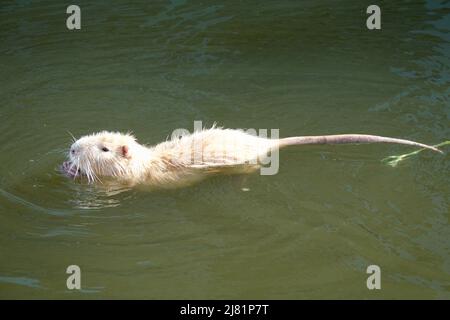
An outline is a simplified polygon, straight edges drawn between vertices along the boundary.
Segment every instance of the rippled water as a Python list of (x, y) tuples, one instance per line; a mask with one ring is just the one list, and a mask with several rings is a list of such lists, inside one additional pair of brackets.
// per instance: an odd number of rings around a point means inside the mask
[[(450, 4), (445, 0), (381, 2), (382, 31), (368, 31), (365, 26), (367, 1), (227, 1), (220, 4), (212, 1), (76, 1), (82, 11), (82, 30), (69, 32), (65, 27), (66, 7), (59, 1), (2, 1), (0, 8), (0, 298), (435, 298), (450, 298), (449, 156), (424, 152), (393, 168), (379, 162), (386, 156), (413, 151), (406, 146), (380, 145), (297, 147), (281, 152), (280, 172), (276, 176), (218, 177), (186, 189), (150, 192), (138, 189), (110, 191), (66, 179), (57, 170), (71, 141), (67, 130), (78, 136), (102, 129), (133, 131), (141, 142), (152, 144), (165, 140), (175, 128), (193, 129), (194, 119), (234, 128), (280, 128), (280, 136), (358, 132), (393, 136), (433, 144), (449, 139), (450, 96)], [(82, 291), (66, 289), (66, 267), (75, 263), (82, 269)], [(368, 291), (366, 267), (372, 264), (381, 266), (382, 290)]]

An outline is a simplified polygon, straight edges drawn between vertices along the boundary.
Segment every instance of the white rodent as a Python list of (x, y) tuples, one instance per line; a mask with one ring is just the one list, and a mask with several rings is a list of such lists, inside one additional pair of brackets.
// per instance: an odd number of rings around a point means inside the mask
[(166, 141), (151, 147), (139, 144), (133, 135), (114, 132), (104, 131), (85, 136), (73, 142), (69, 152), (69, 160), (63, 163), (62, 170), (71, 178), (86, 177), (89, 182), (100, 182), (112, 180), (132, 186), (138, 184), (143, 184), (161, 187), (175, 187), (188, 185), (201, 180), (213, 174), (235, 174), (252, 172), (259, 169), (264, 161), (270, 153), (282, 147), (293, 145), (314, 144), (384, 143), (393, 143), (410, 145), (430, 149), (438, 152), (442, 152), (431, 146), (407, 140), (363, 134), (351, 134), (316, 136), (292, 137), (277, 139), (271, 139), (252, 135), (241, 130), (231, 129), (225, 129), (213, 127)]

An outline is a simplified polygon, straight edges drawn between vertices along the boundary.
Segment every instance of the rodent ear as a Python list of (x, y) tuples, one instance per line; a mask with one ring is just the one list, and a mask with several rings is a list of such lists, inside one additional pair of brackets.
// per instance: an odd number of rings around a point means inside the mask
[(129, 151), (129, 149), (127, 145), (123, 145), (120, 149), (122, 156), (126, 158), (131, 158)]

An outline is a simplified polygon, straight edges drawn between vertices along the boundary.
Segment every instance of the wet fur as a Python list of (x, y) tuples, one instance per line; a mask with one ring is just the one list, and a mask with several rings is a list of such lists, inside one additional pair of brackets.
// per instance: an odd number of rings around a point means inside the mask
[[(407, 140), (368, 135), (341, 135), (298, 137), (293, 137), (281, 139), (269, 139), (251, 135), (241, 130), (214, 128), (197, 131), (192, 134), (166, 141), (152, 147), (148, 147), (138, 143), (133, 135), (104, 131), (83, 137), (73, 142), (69, 155), (69, 161), (63, 165), (63, 170), (72, 177), (84, 176), (91, 182), (101, 182), (111, 179), (129, 185), (144, 184), (164, 187), (185, 186), (201, 180), (212, 174), (232, 174), (252, 172), (260, 168), (261, 162), (270, 152), (286, 146), (308, 144), (370, 143), (394, 143), (412, 145), (441, 152), (434, 147)], [(107, 147), (107, 152), (103, 151)]]

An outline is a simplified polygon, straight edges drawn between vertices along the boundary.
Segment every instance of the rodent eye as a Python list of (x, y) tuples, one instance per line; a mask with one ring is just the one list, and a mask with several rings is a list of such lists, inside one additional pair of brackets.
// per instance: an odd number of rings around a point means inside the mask
[(105, 147), (104, 148), (103, 146), (102, 151), (107, 152), (109, 151), (109, 149)]

